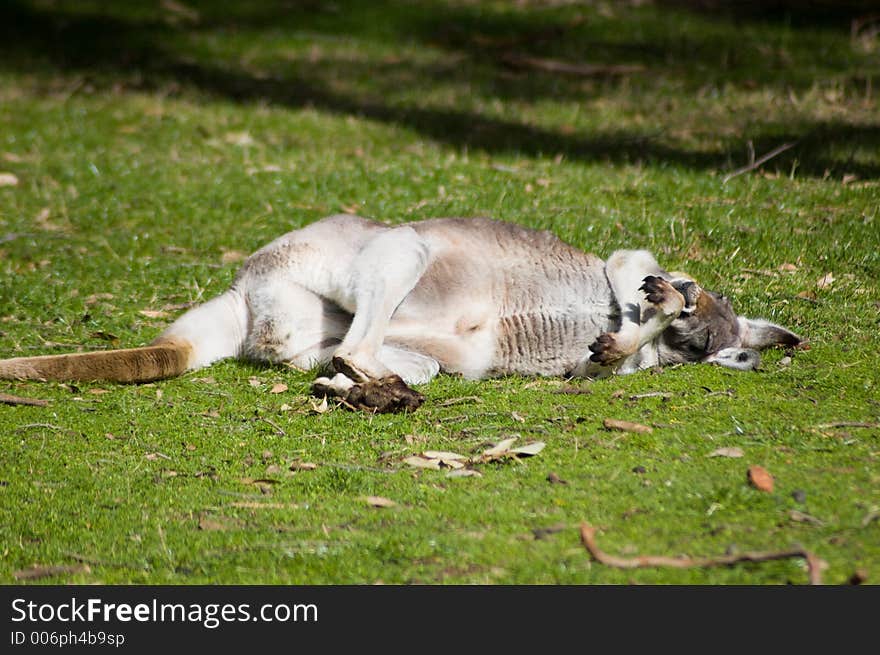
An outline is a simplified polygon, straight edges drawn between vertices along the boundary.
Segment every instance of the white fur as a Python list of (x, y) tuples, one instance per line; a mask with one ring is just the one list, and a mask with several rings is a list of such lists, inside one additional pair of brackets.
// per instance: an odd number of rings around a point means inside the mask
[[(613, 253), (606, 262), (568, 246), (552, 235), (486, 219), (436, 219), (391, 227), (355, 216), (335, 215), (284, 235), (257, 251), (244, 264), (230, 291), (183, 315), (162, 336), (184, 338), (194, 346), (193, 369), (225, 357), (242, 356), (273, 362), (287, 362), (306, 368), (333, 362), (347, 374), (320, 381), (324, 387), (344, 391), (353, 383), (397, 373), (408, 383), (425, 383), (442, 370), (475, 379), (504, 374), (605, 376), (612, 372), (626, 373), (658, 364), (657, 339), (683, 309), (683, 298), (675, 291), (660, 306), (649, 302), (640, 288), (646, 275), (669, 277), (647, 251), (624, 250)], [(591, 360), (590, 346), (603, 333), (613, 336), (618, 359), (602, 366)], [(768, 331), (773, 324), (744, 322), (741, 329), (752, 335)]]

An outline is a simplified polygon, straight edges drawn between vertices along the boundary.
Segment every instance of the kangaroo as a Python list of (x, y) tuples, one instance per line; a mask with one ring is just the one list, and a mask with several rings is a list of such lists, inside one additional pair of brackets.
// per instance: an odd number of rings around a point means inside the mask
[(134, 383), (173, 377), (229, 357), (323, 369), (312, 385), (313, 393), (339, 398), (350, 406), (379, 412), (416, 410), (425, 398), (409, 386), (427, 383), (441, 371), (478, 379), (509, 374), (598, 378), (670, 363), (707, 362), (742, 370), (756, 370), (760, 361), (758, 350), (773, 346), (798, 346), (802, 338), (771, 322), (736, 316), (727, 298), (702, 288), (690, 277), (665, 272), (647, 250), (616, 250), (606, 261), (568, 245), (551, 233), (484, 218), (431, 219), (393, 226), (352, 215), (331, 215), (272, 241), (245, 260), (228, 291), (185, 312), (147, 347), (0, 360), (0, 379), (43, 380), (97, 380)]

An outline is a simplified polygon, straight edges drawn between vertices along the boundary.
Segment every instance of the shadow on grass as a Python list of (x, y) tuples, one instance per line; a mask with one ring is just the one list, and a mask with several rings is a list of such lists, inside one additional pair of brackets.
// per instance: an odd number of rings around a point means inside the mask
[[(852, 13), (862, 7), (858, 0), (834, 7), (820, 1), (808, 4), (813, 12), (793, 12), (810, 27), (802, 34), (790, 35), (791, 3), (780, 0), (770, 4), (770, 19), (753, 4), (716, 0), (664, 0), (661, 14), (631, 11), (620, 18), (534, 10), (488, 13), (473, 5), (350, 1), (337, 6), (316, 2), (282, 2), (266, 0), (219, 9), (217, 3), (191, 4), (198, 9), (198, 18), (154, 14), (133, 2), (118, 2), (99, 12), (77, 3), (31, 3), (13, 0), (0, 8), (0, 67), (18, 72), (49, 70), (86, 75), (93, 85), (155, 90), (181, 85), (215, 97), (243, 103), (260, 102), (295, 108), (306, 107), (398, 125), (454, 147), (533, 156), (562, 154), (572, 160), (671, 164), (696, 169), (730, 168), (745, 159), (745, 152), (732, 153), (727, 145), (708, 150), (660, 143), (655, 134), (629, 129), (588, 133), (540, 126), (448, 106), (432, 107), (420, 102), (390, 102), (385, 98), (401, 83), (428, 92), (436, 81), (451, 82), (483, 98), (520, 102), (592, 99), (621, 83), (618, 66), (630, 66), (625, 84), (648, 88), (658, 76), (668, 81), (674, 92), (689, 95), (728, 84), (750, 88), (809, 90), (818, 75), (852, 76), (844, 49), (823, 45), (830, 33), (840, 43)], [(355, 37), (381, 42), (386, 39), (438, 49), (448, 54), (449, 64), (393, 60), (352, 61), (324, 56), (317, 65), (280, 67), (266, 76), (174, 50), (186, 35), (216, 34), (218, 38), (245, 30), (262, 35)], [(785, 171), (797, 161), (799, 175), (854, 174), (864, 178), (880, 176), (880, 163), (855, 158), (856, 149), (870, 147), (880, 151), (880, 124), (853, 124), (832, 120), (783, 125), (756, 117), (750, 137), (758, 156), (784, 142), (798, 143), (774, 163)], [(739, 25), (750, 20), (767, 40), (784, 39), (785, 45), (742, 47)], [(584, 62), (596, 67), (595, 75), (569, 75), (545, 68), (548, 61)], [(370, 80), (371, 92), (340, 91), (338, 81)]]

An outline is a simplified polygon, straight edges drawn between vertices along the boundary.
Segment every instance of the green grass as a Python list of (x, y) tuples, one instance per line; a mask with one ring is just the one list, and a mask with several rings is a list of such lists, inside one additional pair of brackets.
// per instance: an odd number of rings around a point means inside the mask
[[(242, 3), (234, 11), (192, 1), (199, 21), (190, 23), (154, 3), (35, 1), (6, 3), (0, 11), (0, 172), (15, 174), (19, 184), (0, 188), (0, 352), (5, 357), (146, 344), (188, 303), (209, 298), (229, 285), (241, 254), (328, 213), (346, 210), (393, 222), (448, 215), (485, 215), (551, 230), (577, 246), (604, 256), (619, 247), (649, 248), (670, 269), (687, 270), (706, 286), (729, 294), (740, 313), (774, 319), (811, 339), (785, 366), (782, 352), (767, 353), (761, 372), (746, 375), (708, 366), (681, 367), (594, 382), (583, 395), (558, 394), (560, 381), (511, 378), (472, 383), (446, 375), (420, 389), (429, 400), (415, 415), (369, 416), (340, 409), (312, 412), (309, 373), (229, 361), (171, 381), (139, 386), (2, 383), (4, 393), (49, 399), (48, 407), (0, 406), (0, 582), (34, 565), (80, 567), (40, 581), (83, 583), (672, 583), (775, 584), (807, 580), (803, 562), (791, 560), (713, 569), (614, 569), (590, 561), (577, 536), (582, 520), (599, 527), (599, 543), (608, 553), (710, 556), (732, 551), (808, 548), (827, 562), (826, 582), (843, 584), (858, 569), (880, 583), (880, 407), (877, 370), (880, 363), (880, 199), (879, 40), (867, 32), (853, 39), (846, 9), (767, 16), (692, 11), (687, 3), (394, 2)], [(472, 454), (511, 434), (548, 444), (535, 458), (480, 465), (481, 477), (456, 478), (404, 466), (401, 459), (432, 448)], [(641, 66), (643, 72), (587, 78), (510, 66), (510, 54), (584, 64)], [(774, 148), (789, 141), (797, 145), (754, 171), (723, 182), (726, 174)], [(762, 465), (775, 476), (773, 493), (758, 492), (745, 482), (749, 465)], [(651, 434), (612, 433), (601, 427), (605, 417), (653, 425)], [(741, 460), (706, 455), (726, 445), (743, 449)], [(395, 507), (371, 508), (366, 496), (392, 498)], [(296, 461), (316, 463), (314, 470), (287, 470)], [(793, 521), (793, 509), (817, 520)], [(568, 484), (548, 483), (551, 471)]]

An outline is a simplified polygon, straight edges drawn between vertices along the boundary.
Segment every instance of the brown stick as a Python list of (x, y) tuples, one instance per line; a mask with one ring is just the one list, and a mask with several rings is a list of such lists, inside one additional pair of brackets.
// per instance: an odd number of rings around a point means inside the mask
[(32, 398), (25, 398), (3, 393), (0, 393), (0, 403), (10, 405), (45, 406), (49, 404), (48, 400)]
[(55, 566), (43, 566), (35, 565), (29, 568), (13, 572), (13, 578), (16, 580), (33, 580), (61, 575), (70, 575), (80, 573), (91, 573), (90, 567), (86, 564), (78, 564), (80, 565), (70, 566), (61, 565)]
[(756, 169), (771, 159), (788, 150), (797, 145), (797, 142), (789, 142), (781, 145), (751, 163), (736, 170), (725, 176), (722, 181), (722, 184), (725, 184), (731, 179), (745, 173)]
[(584, 77), (618, 76), (644, 72), (645, 68), (639, 65), (613, 65), (579, 64), (558, 60), (508, 54), (502, 57), (502, 61), (507, 65), (518, 68), (539, 70), (544, 72), (570, 75)]
[(627, 569), (634, 568), (666, 567), (681, 568), (701, 568), (723, 566), (730, 566), (743, 561), (760, 562), (799, 557), (806, 560), (810, 585), (821, 585), (821, 569), (825, 563), (813, 554), (802, 549), (773, 552), (749, 552), (713, 558), (700, 558), (657, 556), (639, 556), (631, 558), (625, 558), (607, 554), (598, 547), (595, 541), (595, 528), (586, 523), (582, 523), (580, 530), (583, 545), (595, 560), (608, 566)]

